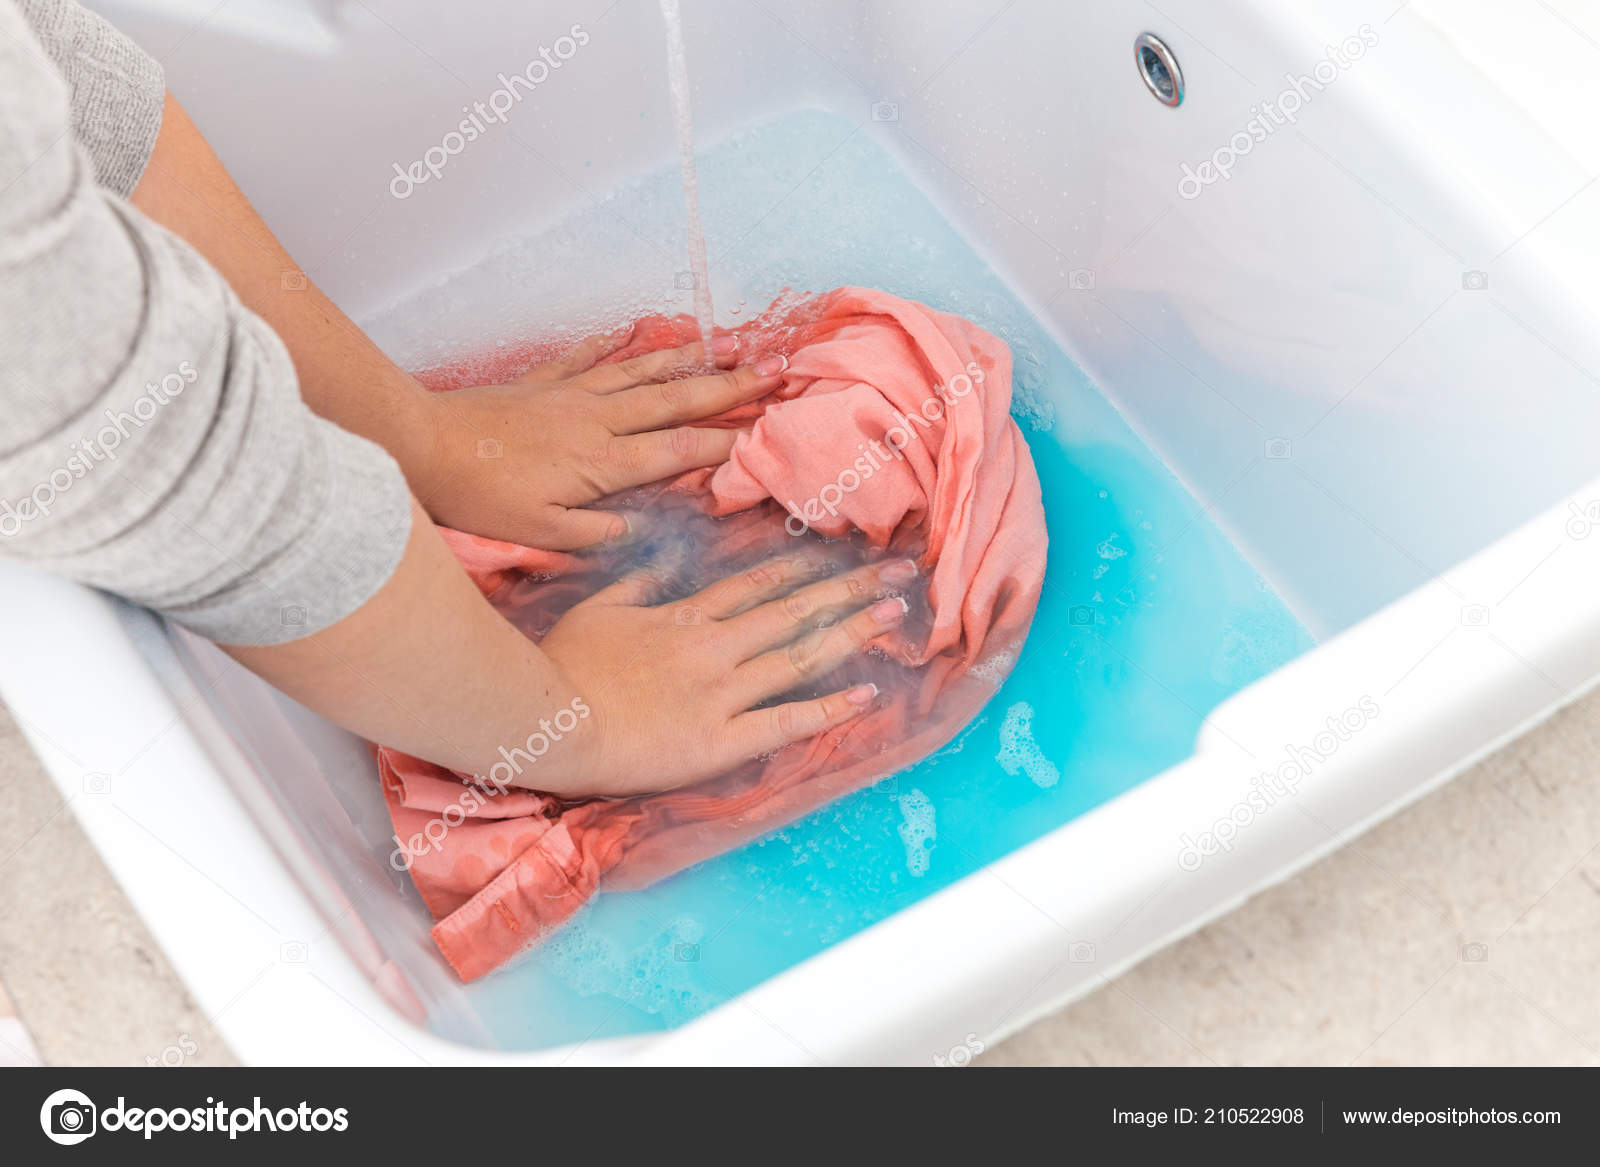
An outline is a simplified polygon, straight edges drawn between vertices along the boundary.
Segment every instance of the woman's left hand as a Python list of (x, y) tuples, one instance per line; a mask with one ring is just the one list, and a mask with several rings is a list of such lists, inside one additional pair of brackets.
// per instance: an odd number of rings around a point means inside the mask
[[(595, 363), (627, 341), (626, 334), (590, 337), (562, 359), (537, 366), (508, 384), (428, 394), (422, 422), (435, 437), (425, 465), (404, 466), (415, 494), (437, 522), (468, 532), (548, 550), (576, 550), (625, 535), (629, 527), (623, 515), (590, 507), (604, 495), (726, 461), (739, 430), (692, 425), (779, 387), (786, 360), (777, 355), (732, 368), (740, 355), (737, 337), (716, 338), (708, 361), (700, 342), (603, 365)], [(686, 377), (694, 369), (714, 370)]]

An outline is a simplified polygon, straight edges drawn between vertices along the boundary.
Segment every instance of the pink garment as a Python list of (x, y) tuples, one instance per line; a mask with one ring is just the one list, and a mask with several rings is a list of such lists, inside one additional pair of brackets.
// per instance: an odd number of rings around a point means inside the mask
[[(880, 681), (880, 701), (869, 712), (835, 729), (694, 787), (653, 795), (572, 802), (521, 789), (495, 794), (463, 776), (386, 748), (377, 750), (381, 777), (398, 841), (412, 840), (410, 873), (436, 921), (433, 940), (464, 981), (478, 978), (525, 950), (600, 890), (638, 888), (780, 827), (828, 802), (904, 768), (944, 744), (980, 710), (1014, 663), (1036, 608), (1045, 564), (1046, 535), (1039, 483), (1023, 437), (1010, 416), (1011, 356), (1002, 341), (963, 319), (876, 291), (845, 287), (795, 307), (777, 308), (738, 330), (745, 355), (781, 351), (790, 358), (783, 385), (770, 396), (724, 414), (715, 424), (747, 427), (726, 464), (689, 473), (652, 491), (655, 504), (693, 505), (721, 519), (712, 545), (695, 550), (708, 565), (739, 565), (790, 546), (802, 519), (822, 536), (863, 540), (869, 553), (915, 557), (926, 581), (926, 600), (902, 629), (879, 639), (850, 677)], [(447, 530), (445, 538), (473, 579), (522, 628), (536, 632), (599, 584), (582, 556), (545, 552)], [(642, 319), (630, 344), (612, 360), (689, 342), (696, 334), (692, 319)], [(437, 389), (479, 383), (515, 372), (502, 364), (449, 370), (433, 377)]]

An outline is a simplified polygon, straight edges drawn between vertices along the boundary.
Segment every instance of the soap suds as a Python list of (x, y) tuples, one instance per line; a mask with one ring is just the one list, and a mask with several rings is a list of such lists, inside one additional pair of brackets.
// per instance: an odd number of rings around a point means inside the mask
[(1040, 788), (1051, 788), (1059, 782), (1060, 774), (1058, 767), (1045, 756), (1035, 741), (1031, 729), (1034, 712), (1032, 705), (1025, 701), (1019, 701), (1008, 708), (1000, 731), (1001, 747), (996, 759), (1007, 774), (1013, 776), (1024, 773)]
[(913, 877), (922, 877), (930, 868), (932, 846), (937, 837), (936, 815), (933, 803), (921, 790), (915, 788), (897, 798), (903, 821), (897, 830), (905, 847), (907, 868)]

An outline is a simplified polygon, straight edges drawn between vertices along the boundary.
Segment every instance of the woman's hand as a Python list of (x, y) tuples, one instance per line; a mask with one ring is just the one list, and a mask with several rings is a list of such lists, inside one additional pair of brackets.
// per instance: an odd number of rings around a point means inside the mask
[[(837, 725), (871, 706), (870, 685), (807, 701), (753, 708), (827, 672), (904, 616), (900, 602), (878, 599), (913, 579), (913, 565), (882, 565), (824, 581), (802, 570), (803, 559), (746, 572), (676, 604), (647, 607), (652, 581), (632, 578), (576, 605), (538, 645), (518, 631), (478, 593), (419, 506), (403, 559), (390, 580), (354, 614), (312, 635), (276, 646), (228, 648), (244, 664), (311, 709), (364, 737), (467, 774), (486, 775), (547, 716), (580, 698), (592, 714), (565, 738), (573, 746), (570, 776), (563, 747), (540, 765), (536, 785), (571, 797), (664, 788), (722, 774), (745, 760)], [(266, 227), (179, 106), (169, 95), (155, 153), (131, 201), (193, 245), (281, 336), (294, 360), (302, 394), (317, 413), (388, 448), (434, 516), (461, 529), (552, 549), (580, 548), (623, 532), (623, 520), (589, 508), (609, 493), (726, 459), (736, 433), (691, 424), (779, 386), (782, 359), (732, 371), (738, 346), (710, 354), (717, 374), (673, 378), (706, 362), (699, 345), (599, 367), (594, 364), (627, 338), (599, 338), (507, 385), (430, 395), (391, 361), (315, 286)]]
[[(739, 431), (691, 424), (778, 388), (786, 362), (780, 355), (731, 369), (739, 354), (737, 337), (717, 338), (708, 363), (699, 343), (603, 365), (594, 363), (629, 339), (625, 333), (590, 337), (563, 359), (535, 367), (511, 383), (430, 395), (423, 423), (436, 436), (425, 465), (404, 466), (413, 489), (436, 521), (471, 533), (550, 550), (575, 550), (622, 536), (629, 529), (623, 515), (589, 508), (604, 495), (725, 461)], [(686, 377), (683, 373), (708, 367), (714, 371)]]
[[(142, 211), (186, 240), (219, 269), (244, 302), (278, 332), (293, 358), (303, 397), (316, 413), (383, 446), (398, 460), (414, 492), (437, 521), (474, 533), (552, 550), (570, 550), (601, 542), (626, 530), (622, 517), (588, 509), (595, 501), (615, 491), (725, 460), (737, 432), (691, 424), (775, 389), (781, 382), (782, 358), (748, 359), (749, 367), (728, 371), (741, 355), (732, 337), (715, 341), (709, 362), (698, 344), (598, 367), (596, 362), (629, 339), (615, 334), (591, 338), (564, 359), (533, 369), (509, 385), (430, 394), (379, 350), (303, 271), (262, 222), (177, 102), (168, 96), (155, 152), (130, 201)], [(681, 376), (695, 369), (717, 369), (706, 376)]]
[(318, 633), (277, 646), (228, 648), (236, 658), (290, 696), (355, 733), (465, 774), (487, 776), (564, 707), (583, 718), (515, 781), (568, 798), (662, 790), (717, 776), (760, 754), (815, 735), (871, 708), (873, 686), (856, 686), (816, 699), (752, 708), (801, 686), (814, 685), (869, 641), (902, 623), (906, 607), (894, 597), (917, 577), (914, 564), (894, 560), (830, 577), (802, 552), (722, 580), (686, 600), (649, 607), (658, 582), (647, 575), (630, 576), (573, 607), (537, 645), (516, 629), (478, 593), (419, 507), (404, 558), (389, 582), (354, 614)]
[[(877, 696), (875, 685), (859, 685), (818, 698), (752, 708), (822, 677), (903, 620), (908, 605), (895, 594), (917, 576), (915, 564), (899, 559), (822, 579), (820, 562), (800, 555), (767, 563), (718, 582), (682, 601), (647, 607), (661, 583), (647, 572), (629, 576), (573, 607), (539, 645), (591, 713), (564, 741), (558, 789), (613, 796), (668, 789), (725, 773), (749, 759), (818, 734), (866, 711)], [(555, 773), (549, 770), (528, 783), (548, 790)]]

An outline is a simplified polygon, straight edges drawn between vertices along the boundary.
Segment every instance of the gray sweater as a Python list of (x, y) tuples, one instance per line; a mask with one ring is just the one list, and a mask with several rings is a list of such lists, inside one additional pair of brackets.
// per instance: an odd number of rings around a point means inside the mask
[(165, 83), (159, 65), (104, 21), (70, 0), (0, 0), (0, 533), (0, 553), (127, 597), (224, 643), (262, 645), (296, 639), (334, 623), (359, 607), (392, 575), (410, 530), (409, 493), (396, 463), (380, 448), (313, 415), (301, 400), (291, 359), (274, 331), (243, 307), (222, 277), (190, 247), (125, 201), (141, 176), (159, 131)]

